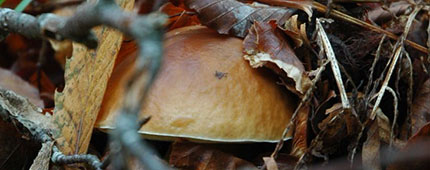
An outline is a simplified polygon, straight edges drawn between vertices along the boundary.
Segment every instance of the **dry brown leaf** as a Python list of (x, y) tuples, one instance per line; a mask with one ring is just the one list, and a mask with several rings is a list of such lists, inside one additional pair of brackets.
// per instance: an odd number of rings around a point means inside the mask
[(412, 136), (411, 137), (408, 141), (408, 145), (417, 141), (424, 138), (430, 138), (430, 122), (427, 123), (423, 126)]
[(185, 0), (185, 4), (190, 8), (194, 10), (199, 14), (199, 18), (202, 23), (207, 26), (218, 31), (218, 33), (223, 34), (229, 34), (234, 35), (240, 37), (245, 37), (249, 29), (255, 21), (260, 22), (267, 22), (271, 20), (276, 20), (282, 26), (285, 22), (292, 14), (296, 10), (278, 7), (258, 7), (252, 6), (248, 4), (242, 3), (235, 0), (220, 0), (216, 1), (210, 0)]
[(123, 105), (122, 100), (124, 96), (126, 84), (134, 72), (135, 60), (137, 56), (137, 45), (133, 42), (124, 42), (121, 46), (120, 50), (116, 59), (114, 68), (108, 81), (107, 87), (103, 99), (102, 105), (99, 111), (96, 123), (96, 127), (105, 126), (112, 127), (111, 122), (114, 122), (115, 116), (112, 116), (112, 113), (117, 113), (117, 109)]
[(430, 104), (429, 106), (430, 98), (430, 79), (427, 79), (418, 91), (416, 92), (417, 94), (414, 100), (413, 101), (411, 109), (411, 116), (412, 134), (416, 133), (423, 126), (428, 122), (430, 121)]
[[(23, 146), (22, 154), (18, 154), (21, 163), (25, 161), (29, 156), (34, 154), (29, 162), (33, 161), (34, 157), (36, 157), (38, 146), (34, 146), (35, 142), (46, 141), (53, 141), (50, 136), (57, 131), (55, 126), (51, 122), (51, 116), (41, 114), (42, 110), (31, 103), (25, 98), (17, 94), (12, 91), (0, 88), (0, 103), (1, 117), (14, 125), (13, 129), (8, 130), (4, 127), (8, 125), (1, 125), (0, 130), (6, 130), (1, 133), (0, 138), (5, 137), (1, 135), (8, 134), (5, 138), (1, 139), (0, 143), (12, 139), (13, 141), (13, 137), (21, 139), (23, 138), (28, 140), (19, 140), (13, 143), (15, 149), (19, 149), (20, 143), (26, 145), (33, 143), (33, 147), (29, 147)], [(46, 151), (51, 149), (44, 148), (40, 149), (40, 154), (37, 158), (35, 168), (46, 168), (50, 159)], [(7, 162), (9, 158), (6, 157), (6, 159), (3, 163)], [(1, 165), (0, 169), (4, 169), (3, 165)], [(35, 139), (37, 140), (27, 141), (31, 139)], [(17, 169), (15, 168), (5, 168), (8, 169)], [(18, 133), (14, 130), (19, 130), (19, 133)], [(4, 149), (6, 150), (11, 148), (9, 147)], [(3, 147), (6, 145), (0, 145)], [(4, 151), (1, 148), (0, 151)], [(15, 153), (11, 153), (11, 156)]]
[(196, 15), (191, 15), (187, 14), (185, 9), (178, 7), (177, 7), (170, 3), (165, 3), (159, 10), (169, 16), (169, 18), (167, 26), (168, 30), (174, 30), (172, 29), (188, 26), (201, 24), (197, 17)]
[[(290, 19), (289, 18), (281, 28), (287, 35), (293, 39), (295, 44), (295, 48), (300, 47), (303, 45), (303, 41), (306, 41), (307, 38), (301, 36), (306, 36), (306, 34), (303, 34), (301, 33), (306, 31), (305, 28), (305, 24), (301, 24), (300, 27), (299, 29), (299, 27), (298, 20), (297, 22), (298, 15), (293, 15)], [(301, 29), (303, 29), (305, 30), (301, 30)]]
[(10, 90), (14, 91), (16, 93), (29, 99), (31, 103), (41, 108), (44, 108), (44, 104), (42, 100), (41, 100), (39, 96), (39, 92), (36, 88), (13, 73), (7, 70), (3, 69), (0, 68), (0, 81), (0, 87)]
[(304, 94), (311, 84), (311, 80), (310, 79), (305, 72), (304, 67), (302, 63), (297, 57), (294, 52), (289, 45), (282, 32), (277, 27), (273, 22), (269, 23), (261, 22), (256, 22), (252, 27), (248, 35), (244, 41), (244, 58), (249, 61), (252, 67), (257, 68), (262, 66), (266, 66), (270, 68), (279, 74), (284, 74), (295, 81), (295, 88), (300, 94)]
[(304, 105), (306, 106), (301, 107), (301, 108), (296, 119), (295, 120), (295, 127), (293, 141), (292, 140), (293, 145), (291, 153), (291, 155), (296, 157), (299, 158), (307, 152), (308, 146), (307, 142), (308, 140), (308, 123), (310, 108), (308, 104)]
[[(108, 80), (114, 65), (115, 58), (118, 52), (122, 42), (122, 33), (106, 27), (100, 27), (95, 29), (96, 34), (99, 40), (99, 47), (95, 50), (89, 50), (82, 45), (74, 43), (73, 57), (67, 61), (65, 68), (65, 78), (66, 84), (63, 91), (55, 94), (55, 110), (53, 123), (57, 125), (61, 132), (55, 136), (57, 140), (57, 145), (64, 154), (81, 153), (86, 153), (90, 141), (93, 128), (104, 95)], [(127, 10), (131, 10), (135, 1), (129, 0), (117, 0), (116, 3)]]
[(257, 0), (257, 1), (268, 4), (273, 5), (285, 7), (294, 8), (299, 9), (307, 13), (309, 18), (313, 17), (312, 16), (312, 0)]
[(311, 143), (309, 147), (314, 148), (312, 152), (316, 156), (329, 155), (337, 151), (340, 151), (344, 149), (341, 144), (345, 141), (349, 139), (354, 139), (361, 130), (361, 124), (357, 117), (353, 113), (351, 109), (346, 109), (342, 110), (338, 110), (329, 114), (329, 116), (327, 117), (318, 124), (320, 131), (317, 136)]
[(267, 170), (278, 170), (278, 167), (276, 162), (273, 157), (263, 157), (264, 162), (266, 166)]
[(390, 135), (390, 128), (389, 121), (388, 117), (384, 115), (380, 109), (378, 109), (377, 112), (376, 118), (372, 123), (367, 133), (367, 138), (363, 145), (362, 157), (363, 165), (366, 169), (371, 169), (376, 170), (381, 169), (380, 160), (381, 160), (380, 155), (381, 155), (380, 151), (381, 147), (381, 141), (386, 142), (384, 143), (389, 143)]
[(172, 149), (169, 160), (170, 164), (177, 168), (183, 169), (204, 170), (213, 170), (217, 169), (230, 170), (236, 170), (234, 169), (243, 170), (257, 170), (257, 167), (250, 163), (246, 161), (223, 152), (216, 150), (208, 148), (198, 144), (180, 142), (176, 142), (172, 144)]
[(392, 163), (387, 166), (387, 170), (399, 170), (408, 169), (421, 170), (425, 170), (429, 169), (430, 154), (429, 149), (430, 151), (430, 123), (427, 123), (416, 133), (408, 140), (407, 145), (398, 152), (394, 154), (388, 155), (391, 159), (390, 160)]

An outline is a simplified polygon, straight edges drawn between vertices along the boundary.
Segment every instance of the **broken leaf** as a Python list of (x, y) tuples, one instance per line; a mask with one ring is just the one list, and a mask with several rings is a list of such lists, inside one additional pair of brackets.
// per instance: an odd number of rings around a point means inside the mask
[(185, 0), (185, 4), (190, 8), (194, 10), (199, 14), (199, 18), (202, 23), (207, 26), (218, 31), (218, 33), (223, 34), (229, 34), (244, 38), (248, 32), (248, 29), (252, 26), (253, 22), (267, 22), (271, 20), (274, 20), (278, 22), (278, 24), (283, 25), (285, 22), (292, 14), (296, 10), (279, 7), (258, 7), (252, 6), (248, 4), (242, 3), (235, 0), (222, 0), (218, 1), (206, 0)]
[[(63, 91), (55, 94), (55, 108), (53, 121), (62, 132), (56, 135), (57, 141), (57, 145), (64, 154), (81, 153), (86, 153), (90, 141), (93, 128), (105, 91), (109, 77), (113, 68), (115, 59), (122, 42), (122, 34), (119, 32), (107, 27), (100, 27), (95, 30), (100, 43), (96, 51), (88, 49), (81, 44), (73, 43), (73, 57), (66, 62), (65, 71), (65, 78), (66, 84)], [(133, 7), (134, 1), (128, 0), (118, 0), (116, 3), (120, 6), (129, 10)]]
[(244, 42), (244, 58), (249, 61), (250, 65), (255, 68), (260, 67), (264, 65), (270, 68), (279, 74), (286, 74), (290, 78), (294, 80), (295, 84), (295, 88), (299, 93), (303, 94), (309, 87), (311, 83), (310, 78), (306, 75), (304, 67), (301, 61), (297, 57), (294, 52), (289, 45), (287, 41), (281, 31), (276, 26), (273, 22), (269, 23), (261, 22), (256, 22), (251, 28), (249, 33)]

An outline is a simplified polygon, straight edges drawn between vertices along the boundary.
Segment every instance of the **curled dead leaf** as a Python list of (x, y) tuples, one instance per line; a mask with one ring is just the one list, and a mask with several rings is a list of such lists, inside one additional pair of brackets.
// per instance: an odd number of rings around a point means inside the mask
[(287, 41), (281, 31), (276, 26), (273, 22), (269, 23), (261, 22), (255, 22), (244, 41), (244, 58), (249, 61), (250, 65), (255, 68), (265, 66), (270, 68), (279, 74), (284, 74), (295, 81), (295, 88), (300, 94), (304, 94), (311, 84), (311, 80), (306, 73), (303, 65), (289, 45)]

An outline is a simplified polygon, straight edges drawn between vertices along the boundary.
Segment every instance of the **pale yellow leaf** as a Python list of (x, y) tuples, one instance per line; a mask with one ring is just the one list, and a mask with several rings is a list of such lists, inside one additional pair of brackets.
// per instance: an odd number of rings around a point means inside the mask
[[(111, 74), (114, 65), (115, 59), (122, 42), (122, 33), (106, 27), (98, 27), (94, 30), (99, 40), (99, 47), (95, 50), (90, 50), (79, 44), (73, 43), (73, 57), (67, 60), (65, 68), (65, 78), (66, 84), (63, 91), (55, 93), (55, 112), (53, 121), (61, 130), (55, 137), (57, 140), (57, 145), (64, 154), (81, 153), (86, 153), (90, 141), (93, 128), (104, 95), (108, 80)], [(116, 3), (127, 10), (133, 9), (134, 1), (130, 0), (117, 0)]]

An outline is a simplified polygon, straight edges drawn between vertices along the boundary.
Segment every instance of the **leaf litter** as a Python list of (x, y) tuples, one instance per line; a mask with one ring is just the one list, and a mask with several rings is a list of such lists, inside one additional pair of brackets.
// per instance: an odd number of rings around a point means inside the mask
[[(170, 16), (166, 29), (171, 30), (192, 25), (202, 24), (222, 34), (243, 38), (243, 58), (254, 68), (264, 67), (270, 69), (279, 80), (280, 87), (285, 89), (296, 95), (298, 104), (290, 122), (285, 125), (284, 134), (291, 130), (294, 137), (291, 141), (280, 140), (277, 145), (273, 144), (254, 150), (250, 149), (245, 153), (236, 153), (234, 148), (227, 151), (190, 142), (169, 142), (149, 141), (159, 150), (170, 149), (163, 154), (173, 167), (188, 169), (250, 169), (265, 168), (270, 170), (287, 169), (323, 168), (344, 169), (354, 168), (373, 169), (399, 169), (406, 168), (425, 169), (430, 156), (425, 150), (428, 145), (429, 118), (428, 97), (429, 78), (428, 73), (430, 63), (428, 59), (429, 29), (429, 5), (421, 2), (363, 3), (355, 0), (349, 3), (336, 1), (326, 4), (321, 1), (295, 0), (291, 1), (281, 0), (220, 0), (216, 1), (204, 0), (173, 0), (162, 5), (159, 10)], [(16, 72), (0, 69), (0, 75), (12, 81), (1, 81), (0, 85), (29, 99), (17, 98), (24, 104), (18, 105), (12, 102), (17, 94), (1, 89), (0, 94), (2, 98), (1, 107), (7, 111), (7, 122), (19, 127), (19, 133), (30, 138), (39, 130), (49, 132), (50, 138), (69, 128), (75, 129), (84, 126), (85, 131), (92, 131), (96, 115), (92, 115), (91, 121), (76, 121), (56, 127), (49, 123), (43, 126), (41, 122), (56, 122), (49, 113), (43, 114), (42, 109), (52, 109), (43, 103), (52, 99), (53, 89), (65, 89), (64, 94), (81, 96), (83, 92), (76, 92), (79, 83), (70, 83), (70, 78), (78, 80), (73, 71), (79, 71), (79, 65), (69, 64), (76, 61), (68, 60), (64, 66), (56, 65), (66, 70), (66, 85), (59, 83), (50, 72), (43, 71), (36, 73), (35, 63), (29, 64), (31, 53), (19, 54), (27, 60), (19, 59), (12, 69), (9, 54), (29, 46), (34, 50), (42, 47), (32, 46), (13, 36), (0, 45), (7, 47), (8, 52), (1, 56), (4, 60), (0, 62), (0, 67)], [(96, 137), (90, 144), (89, 137), (80, 138), (81, 134), (71, 134), (68, 141), (60, 141), (71, 152), (85, 152), (87, 146), (99, 142)], [(33, 169), (48, 169), (53, 142), (40, 143), (41, 150), (34, 160)], [(53, 43), (46, 54), (51, 57), (57, 56), (59, 62), (70, 55), (70, 46), (53, 47), (60, 44)], [(54, 117), (61, 117), (67, 114), (64, 109), (71, 109), (69, 105), (59, 101), (63, 94), (57, 92)], [(118, 52), (122, 42), (120, 37), (113, 47), (103, 47), (100, 52), (113, 54)], [(122, 63), (113, 57), (113, 61), (100, 71), (101, 75), (110, 74), (116, 63)], [(75, 46), (74, 58), (80, 53), (88, 53), (87, 59), (96, 60), (90, 56), (96, 54), (83, 48)], [(111, 83), (122, 75), (116, 75), (111, 78), (107, 76), (99, 82), (101, 87)], [(100, 96), (93, 103), (108, 101), (109, 94), (99, 92)], [(88, 108), (81, 113), (77, 113), (73, 117), (88, 112)], [(86, 72), (99, 75), (89, 68)], [(77, 103), (74, 107), (82, 109), (81, 105)], [(96, 63), (85, 59), (84, 63)], [(14, 78), (21, 74), (24, 79)], [(98, 151), (101, 155), (105, 155), (104, 151)], [(93, 114), (99, 112), (95, 107)], [(323, 17), (328, 13), (329, 19)], [(344, 160), (339, 163), (333, 160)]]

